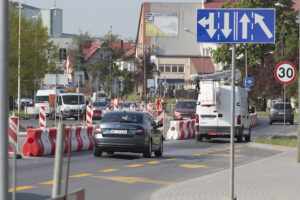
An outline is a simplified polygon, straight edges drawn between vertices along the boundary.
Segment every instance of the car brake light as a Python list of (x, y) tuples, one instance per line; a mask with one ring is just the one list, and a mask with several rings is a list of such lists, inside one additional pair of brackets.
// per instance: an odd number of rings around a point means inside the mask
[(238, 115), (237, 120), (237, 124), (241, 124), (241, 115)]
[(199, 115), (197, 114), (195, 114), (196, 123), (200, 124), (199, 123)]
[(136, 134), (137, 135), (145, 135), (145, 130), (143, 129), (137, 129)]
[(98, 134), (102, 134), (101, 128), (100, 127), (96, 127), (95, 132), (93, 133)]

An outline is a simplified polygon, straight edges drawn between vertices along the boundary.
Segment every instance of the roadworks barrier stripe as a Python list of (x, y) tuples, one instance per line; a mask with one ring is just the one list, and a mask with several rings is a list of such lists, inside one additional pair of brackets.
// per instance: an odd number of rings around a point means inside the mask
[[(24, 156), (37, 156), (50, 155), (54, 155), (55, 151), (56, 138), (57, 132), (57, 128), (48, 128), (44, 129), (27, 129), (27, 137), (23, 145), (22, 151)], [(78, 126), (76, 127), (66, 127), (65, 129), (64, 148), (64, 152), (67, 153), (69, 148), (68, 146), (70, 141), (71, 146), (70, 150), (75, 152), (87, 150), (93, 150), (93, 139), (94, 131), (96, 126)]]
[(166, 138), (168, 140), (180, 140), (184, 139), (191, 138), (195, 137), (195, 132), (196, 134), (195, 127), (195, 120), (186, 120), (176, 121), (176, 120), (170, 122), (170, 127), (167, 133)]
[(253, 127), (257, 126), (259, 122), (258, 120), (257, 113), (251, 113), (250, 116), (250, 126)]

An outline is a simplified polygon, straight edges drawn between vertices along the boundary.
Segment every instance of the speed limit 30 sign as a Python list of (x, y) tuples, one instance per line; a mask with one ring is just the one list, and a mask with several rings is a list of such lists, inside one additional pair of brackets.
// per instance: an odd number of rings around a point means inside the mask
[(292, 63), (286, 61), (279, 63), (276, 67), (274, 73), (274, 75), (277, 81), (283, 84), (288, 84), (294, 81), (297, 75), (297, 70), (295, 66)]

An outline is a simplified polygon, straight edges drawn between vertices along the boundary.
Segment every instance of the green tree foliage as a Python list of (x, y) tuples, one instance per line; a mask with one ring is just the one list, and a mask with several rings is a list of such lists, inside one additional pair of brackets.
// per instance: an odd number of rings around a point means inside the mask
[[(36, 90), (35, 85), (35, 79), (39, 84), (46, 73), (53, 72), (55, 68), (55, 61), (57, 58), (57, 49), (49, 39), (48, 33), (46, 28), (42, 26), (41, 20), (31, 20), (21, 17), (21, 42), (20, 67), (21, 95), (25, 95), (32, 91)], [(9, 39), (9, 95), (12, 96), (17, 97), (18, 79), (18, 45), (19, 19), (18, 12), (16, 8), (10, 5), (9, 30), (10, 28)]]

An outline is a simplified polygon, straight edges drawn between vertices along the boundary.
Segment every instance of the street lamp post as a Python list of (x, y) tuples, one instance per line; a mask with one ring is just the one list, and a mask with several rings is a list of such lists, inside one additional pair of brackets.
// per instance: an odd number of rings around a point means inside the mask
[(147, 81), (146, 78), (146, 58), (147, 46), (144, 46), (144, 101), (146, 102), (147, 101), (146, 94), (147, 96), (146, 91), (147, 87), (146, 86)]
[[(202, 43), (202, 47), (201, 49), (201, 45), (200, 43), (199, 48), (200, 56), (202, 56), (202, 74), (204, 74), (204, 48)], [(194, 33), (188, 28), (184, 28), (184, 31), (188, 32), (192, 34), (197, 37), (198, 36)], [(201, 51), (202, 48), (202, 53)]]
[(20, 67), (21, 59), (20, 61), (21, 54), (20, 56), (21, 52), (21, 12), (22, 4), (20, 0), (19, 3), (19, 7), (18, 5), (19, 11), (19, 22), (18, 39), (18, 92), (17, 97), (18, 95), (17, 99), (18, 103), (18, 115), (20, 115), (20, 98), (21, 94), (20, 96), (21, 91), (20, 82)]

